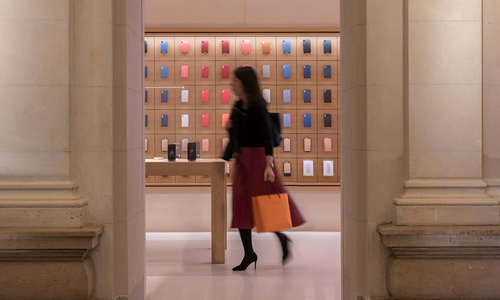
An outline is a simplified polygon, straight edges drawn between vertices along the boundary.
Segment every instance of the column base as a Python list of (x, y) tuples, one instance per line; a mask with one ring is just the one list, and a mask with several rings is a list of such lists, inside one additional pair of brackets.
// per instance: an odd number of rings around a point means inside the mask
[(391, 250), (392, 256), (387, 267), (387, 286), (392, 298), (397, 300), (418, 299), (500, 299), (500, 287), (497, 283), (500, 273), (500, 226), (399, 226), (390, 224), (378, 226), (378, 230), (381, 235), (382, 243)]

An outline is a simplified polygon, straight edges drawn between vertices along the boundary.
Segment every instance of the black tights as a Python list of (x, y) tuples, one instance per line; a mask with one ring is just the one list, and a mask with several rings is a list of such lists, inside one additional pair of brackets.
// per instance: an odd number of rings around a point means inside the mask
[[(240, 237), (241, 238), (244, 250), (244, 257), (250, 257), (252, 256), (254, 252), (252, 244), (251, 229), (239, 229)], [(283, 233), (279, 232), (274, 232), (280, 240), (281, 242), (285, 236)]]

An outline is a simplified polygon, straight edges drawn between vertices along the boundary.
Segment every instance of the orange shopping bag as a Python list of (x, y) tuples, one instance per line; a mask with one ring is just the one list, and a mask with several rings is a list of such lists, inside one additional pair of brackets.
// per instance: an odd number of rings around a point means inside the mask
[(257, 232), (274, 232), (292, 228), (292, 224), (289, 206), (288, 197), (286, 193), (271, 194), (252, 197), (253, 219)]

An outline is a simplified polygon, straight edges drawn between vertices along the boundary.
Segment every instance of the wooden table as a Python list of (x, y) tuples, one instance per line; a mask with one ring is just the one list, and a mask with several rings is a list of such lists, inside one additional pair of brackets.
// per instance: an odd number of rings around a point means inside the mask
[(211, 230), (212, 264), (225, 264), (225, 251), (227, 248), (227, 179), (226, 174), (225, 161), (221, 159), (199, 159), (195, 162), (191, 162), (186, 159), (178, 159), (174, 162), (171, 162), (166, 159), (162, 160), (146, 159), (145, 168), (145, 172), (146, 176), (160, 176), (164, 175), (173, 176), (211, 176)]

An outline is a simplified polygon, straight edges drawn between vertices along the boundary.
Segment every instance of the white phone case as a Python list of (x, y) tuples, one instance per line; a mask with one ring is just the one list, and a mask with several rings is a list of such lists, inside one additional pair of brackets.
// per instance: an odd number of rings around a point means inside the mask
[(168, 152), (168, 148), (169, 140), (167, 139), (162, 139), (161, 142), (161, 151), (164, 152)]
[(189, 90), (182, 90), (181, 95), (181, 102), (186, 103), (189, 101)]
[(311, 160), (304, 160), (303, 163), (303, 176), (306, 177), (310, 177), (314, 176), (314, 162)]
[(332, 161), (323, 161), (323, 176), (328, 177), (333, 177), (334, 175), (334, 162)]
[(181, 120), (182, 120), (181, 123), (181, 127), (189, 127), (189, 115), (185, 114), (183, 114)]
[(209, 150), (209, 139), (202, 139), (202, 152), (208, 152)]
[(266, 101), (266, 102), (270, 103), (271, 101), (271, 90), (269, 89), (263, 89), (263, 96)]
[(269, 78), (271, 77), (270, 73), (271, 75), (271, 70), (270, 65), (263, 65), (263, 78)]

